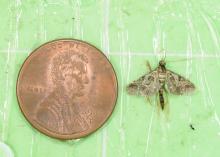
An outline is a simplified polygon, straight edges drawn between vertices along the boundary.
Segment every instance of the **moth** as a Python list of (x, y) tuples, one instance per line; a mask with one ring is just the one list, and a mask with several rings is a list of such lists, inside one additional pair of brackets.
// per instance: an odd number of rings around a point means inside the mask
[(181, 95), (192, 92), (195, 90), (195, 85), (187, 79), (180, 75), (168, 69), (166, 69), (166, 63), (164, 59), (163, 59), (159, 61), (159, 63), (158, 67), (154, 70), (152, 70), (149, 64), (148, 62), (148, 64), (150, 71), (150, 72), (142, 76), (138, 79), (134, 81), (127, 86), (127, 92), (132, 95), (136, 95), (148, 97), (154, 95), (158, 94), (157, 95), (159, 98), (159, 102), (162, 109), (163, 110), (165, 106), (165, 102), (164, 93), (169, 93), (167, 92), (177, 95)]

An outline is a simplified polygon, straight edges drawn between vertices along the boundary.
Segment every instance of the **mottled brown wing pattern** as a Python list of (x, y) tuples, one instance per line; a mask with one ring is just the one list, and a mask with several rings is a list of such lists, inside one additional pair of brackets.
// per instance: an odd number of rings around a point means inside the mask
[(132, 95), (149, 96), (156, 94), (159, 90), (160, 89), (160, 85), (158, 77), (158, 73), (156, 70), (144, 75), (138, 79), (134, 81), (127, 86), (127, 92)]
[(166, 75), (167, 86), (170, 93), (178, 95), (181, 95), (187, 93), (193, 92), (195, 89), (195, 88), (194, 84), (190, 82), (190, 81), (179, 75), (169, 70), (167, 70)]

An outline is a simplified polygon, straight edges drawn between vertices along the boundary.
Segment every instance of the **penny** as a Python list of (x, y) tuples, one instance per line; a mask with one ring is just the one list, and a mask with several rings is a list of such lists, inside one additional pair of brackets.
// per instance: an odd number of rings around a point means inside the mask
[(93, 46), (83, 41), (68, 39), (62, 39), (49, 42), (34, 50), (24, 63), (20, 71), (17, 82), (17, 96), (20, 108), (25, 117), (31, 124), (34, 127), (41, 132), (51, 137), (62, 139), (74, 139), (84, 137), (99, 129), (110, 116), (116, 103), (117, 95), (117, 79), (114, 70), (112, 66), (104, 54), (99, 50)]

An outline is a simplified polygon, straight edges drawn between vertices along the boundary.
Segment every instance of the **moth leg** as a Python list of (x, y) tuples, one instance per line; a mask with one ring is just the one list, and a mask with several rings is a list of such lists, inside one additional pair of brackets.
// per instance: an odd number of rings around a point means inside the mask
[(153, 106), (152, 103), (152, 102), (149, 96), (146, 96), (147, 101), (149, 102), (151, 106)]
[(152, 69), (150, 64), (148, 60), (146, 61), (146, 65), (149, 71), (152, 71)]

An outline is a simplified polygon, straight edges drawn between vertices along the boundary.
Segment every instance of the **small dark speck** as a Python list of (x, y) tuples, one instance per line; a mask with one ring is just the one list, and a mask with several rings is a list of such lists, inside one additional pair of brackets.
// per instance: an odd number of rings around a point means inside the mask
[(75, 20), (74, 16), (72, 19)]
[(195, 130), (194, 126), (191, 124), (190, 123), (190, 128), (193, 130)]
[(128, 16), (130, 16), (130, 14), (127, 10), (123, 9), (122, 12)]
[(183, 147), (185, 144), (185, 143), (182, 139), (180, 143)]

